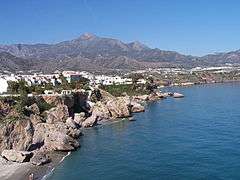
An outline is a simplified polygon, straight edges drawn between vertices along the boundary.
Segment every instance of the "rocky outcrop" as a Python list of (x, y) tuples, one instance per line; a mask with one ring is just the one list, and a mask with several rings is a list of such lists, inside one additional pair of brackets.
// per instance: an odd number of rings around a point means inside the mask
[[(47, 111), (41, 112), (37, 104), (32, 104), (31, 106), (25, 107), (27, 114), (21, 115), (21, 119), (14, 121), (9, 122), (3, 125), (0, 129), (0, 153), (4, 150), (2, 156), (11, 161), (21, 162), (25, 162), (31, 159), (31, 163), (35, 165), (41, 165), (50, 161), (46, 153), (50, 151), (70, 151), (74, 150), (80, 146), (77, 138), (82, 134), (80, 128), (82, 123), (76, 123), (77, 120), (83, 122), (86, 118), (85, 113), (81, 113), (81, 120), (76, 118), (74, 121), (69, 115), (69, 106), (71, 109), (74, 101), (67, 98), (61, 101), (56, 97), (56, 106)], [(85, 122), (86, 126), (91, 126), (91, 117)], [(34, 152), (34, 155), (31, 153)]]
[(86, 113), (82, 112), (80, 113), (74, 113), (74, 121), (77, 125), (81, 126), (83, 121), (86, 119), (85, 114)]
[(68, 128), (71, 128), (76, 129), (77, 127), (77, 125), (74, 120), (70, 117), (68, 119), (67, 117), (66, 124)]
[(102, 90), (100, 90), (101, 96), (102, 97), (101, 102), (105, 103), (115, 98), (117, 98), (106, 91)]
[[(165, 97), (162, 93), (155, 92), (150, 95), (138, 96), (131, 98), (127, 95), (123, 97), (115, 97), (106, 92), (101, 90), (101, 96), (100, 100), (96, 99), (94, 103), (89, 103), (86, 98), (86, 95), (80, 92), (73, 96), (74, 97), (74, 101), (70, 98), (61, 99), (61, 97), (44, 98), (48, 103), (56, 105), (56, 106), (47, 111), (40, 110), (37, 104), (33, 104), (25, 109), (31, 113), (19, 121), (8, 123), (0, 129), (0, 152), (4, 149), (9, 151), (4, 151), (3, 156), (12, 161), (20, 162), (31, 161), (32, 164), (37, 165), (41, 165), (50, 161), (46, 154), (50, 151), (72, 151), (79, 147), (80, 145), (77, 139), (81, 134), (81, 127), (85, 128), (97, 125), (99, 121), (106, 119), (106, 120), (110, 119), (130, 117), (132, 113), (144, 111), (144, 106), (141, 104), (147, 100), (155, 100)], [(22, 153), (27, 151), (35, 152), (30, 161), (28, 153)], [(28, 156), (25, 159), (21, 156)]]
[(0, 152), (4, 149), (13, 149), (18, 150), (25, 151), (29, 149), (32, 143), (32, 141), (34, 130), (31, 121), (28, 119), (22, 119), (24, 120), (19, 120), (15, 122), (10, 122), (6, 124), (0, 128)]
[(68, 131), (67, 135), (68, 135), (73, 138), (75, 139), (79, 138), (82, 134), (81, 130), (79, 129), (74, 128), (70, 128)]
[(118, 97), (120, 98), (115, 98), (107, 102), (106, 105), (110, 113), (112, 118), (118, 118), (129, 117), (130, 115), (129, 108), (127, 104), (126, 103), (126, 99), (123, 97)]
[(110, 119), (111, 117), (111, 115), (107, 106), (107, 105), (100, 101), (99, 101), (96, 103), (95, 104), (92, 109), (92, 115), (99, 117), (99, 120), (106, 119)]
[(144, 106), (139, 103), (138, 103), (135, 101), (131, 101), (131, 105), (130, 103), (131, 107), (130, 109), (131, 113), (133, 113), (144, 112), (145, 110)]
[(40, 114), (40, 111), (38, 105), (35, 103), (30, 106), (25, 108), (28, 110), (33, 114), (38, 115)]
[(133, 96), (133, 100), (138, 102), (141, 101), (147, 101), (148, 99), (148, 95), (141, 95), (137, 96)]
[(54, 105), (52, 106), (56, 106), (60, 104), (63, 104), (63, 101), (61, 97), (57, 95), (53, 95), (49, 96), (42, 96), (42, 97), (46, 103), (47, 102), (49, 104)]
[(54, 124), (52, 123), (61, 122), (65, 122), (68, 117), (69, 117), (68, 108), (66, 105), (60, 104), (58, 106), (53, 108), (48, 111), (47, 112), (47, 118), (46, 122), (49, 123)]
[(82, 123), (82, 127), (87, 128), (88, 127), (92, 127), (97, 124), (98, 118), (97, 116), (93, 115), (89, 117)]
[(47, 154), (47, 152), (37, 151), (38, 152), (34, 152), (34, 154), (30, 161), (33, 165), (37, 165), (38, 166), (43, 165), (50, 162), (51, 160)]
[(74, 150), (78, 147), (80, 146), (77, 140), (70, 136), (69, 134), (69, 130), (66, 125), (62, 122), (58, 122), (53, 124), (45, 123), (41, 123), (36, 125), (33, 140), (33, 144), (36, 147), (40, 146), (42, 149), (46, 149), (50, 151), (52, 150), (65, 151), (69, 151)]
[(153, 93), (149, 95), (148, 98), (149, 101), (155, 101), (161, 98), (155, 93)]
[(10, 113), (12, 109), (11, 110), (10, 104), (3, 101), (0, 101), (0, 118), (5, 117)]
[(31, 114), (30, 116), (30, 120), (33, 125), (34, 126), (39, 123), (43, 123), (44, 121), (42, 117), (38, 115), (34, 114)]
[(28, 162), (32, 156), (33, 154), (32, 152), (26, 151), (9, 150), (8, 150), (3, 150), (3, 153), (2, 151), (1, 156), (5, 158), (9, 161), (18, 162), (22, 163), (23, 162)]

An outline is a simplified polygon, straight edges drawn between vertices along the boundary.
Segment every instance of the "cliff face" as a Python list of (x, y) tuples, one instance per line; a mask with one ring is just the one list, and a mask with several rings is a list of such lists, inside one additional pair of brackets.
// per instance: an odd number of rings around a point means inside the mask
[[(73, 150), (79, 146), (78, 142), (72, 137), (80, 136), (80, 132), (77, 128), (71, 128), (67, 126), (66, 121), (69, 116), (67, 106), (62, 104), (55, 107), (46, 112), (48, 117), (45, 119), (38, 114), (33, 114), (28, 118), (23, 119), (15, 122), (11, 122), (4, 124), (0, 130), (0, 153), (5, 149), (12, 149), (22, 151), (26, 151), (39, 149), (52, 150)], [(71, 131), (75, 130), (75, 134)]]
[(20, 121), (7, 123), (7, 124), (1, 127), (0, 132), (0, 152), (1, 152), (5, 149), (25, 150), (28, 150), (30, 147), (31, 146), (34, 133), (34, 129), (32, 124), (30, 120), (28, 119), (24, 120), (22, 120)]
[[(8, 150), (13, 149), (19, 151), (30, 151), (38, 149), (49, 150), (72, 150), (80, 146), (76, 139), (81, 133), (78, 126), (74, 127), (69, 127), (66, 122), (69, 117), (73, 114), (74, 110), (74, 96), (66, 97), (48, 96), (44, 96), (43, 99), (54, 107), (44, 112), (40, 113), (40, 109), (36, 103), (24, 108), (30, 113), (29, 116), (23, 116), (19, 119), (10, 121), (2, 122), (0, 130), (0, 153), (4, 150)], [(11, 115), (19, 115), (10, 102), (1, 101), (0, 105), (1, 107), (0, 115), (2, 120), (10, 117), (14, 117)]]

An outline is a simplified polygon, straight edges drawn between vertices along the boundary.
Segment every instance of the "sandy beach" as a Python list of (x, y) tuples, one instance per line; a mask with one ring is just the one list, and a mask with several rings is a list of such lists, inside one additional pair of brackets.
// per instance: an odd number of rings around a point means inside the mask
[(57, 153), (53, 153), (49, 154), (50, 157), (52, 161), (49, 163), (45, 165), (41, 166), (35, 166), (28, 162), (26, 163), (21, 163), (9, 162), (2, 158), (0, 158), (0, 179), (3, 180), (28, 180), (30, 174), (34, 173), (34, 180), (40, 180), (42, 179), (44, 175), (48, 174), (51, 170), (59, 164), (64, 156), (66, 156), (66, 153), (58, 152)]
[(17, 163), (1, 163), (0, 170), (0, 179), (3, 180), (8, 180), (12, 179), (13, 180), (26, 180), (30, 172), (32, 165), (29, 163), (21, 163), (23, 164)]

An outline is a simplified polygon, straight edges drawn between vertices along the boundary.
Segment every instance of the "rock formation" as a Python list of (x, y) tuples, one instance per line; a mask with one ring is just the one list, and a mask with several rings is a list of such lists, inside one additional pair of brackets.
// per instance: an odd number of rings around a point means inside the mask
[(54, 124), (52, 123), (59, 122), (65, 122), (68, 117), (69, 117), (68, 108), (66, 105), (60, 104), (58, 105), (56, 105), (58, 106), (51, 109), (47, 112), (47, 118), (46, 122), (49, 123)]
[(36, 151), (30, 161), (33, 165), (37, 165), (38, 166), (43, 165), (51, 161), (49, 157), (46, 153), (47, 152), (38, 151), (37, 152)]
[(33, 154), (32, 152), (26, 151), (9, 150), (8, 150), (3, 150), (1, 154), (1, 156), (5, 158), (9, 161), (16, 162), (20, 162), (20, 163), (29, 161)]
[[(100, 90), (101, 95), (91, 103), (88, 102), (87, 95), (79, 92), (72, 96), (68, 97), (44, 96), (42, 99), (54, 106), (50, 109), (43, 112), (36, 102), (25, 108), (28, 112), (30, 116), (25, 116), (21, 119), (14, 121), (10, 121), (4, 124), (0, 130), (0, 152), (4, 158), (10, 161), (22, 162), (29, 161), (35, 165), (41, 165), (51, 161), (46, 154), (50, 151), (72, 151), (79, 147), (80, 145), (77, 139), (81, 136), (81, 128), (93, 127), (103, 120), (109, 120), (117, 118), (121, 118), (130, 117), (134, 113), (144, 111), (144, 106), (141, 104), (147, 100), (155, 100), (166, 97), (168, 95), (156, 92), (149, 95), (131, 97), (127, 96), (121, 97), (115, 97), (105, 91)], [(1, 108), (0, 115), (6, 117), (9, 113), (17, 115), (17, 112), (12, 111), (9, 105), (0, 102), (0, 106)]]
[(25, 151), (29, 149), (32, 143), (32, 137), (33, 139), (34, 130), (31, 122), (29, 119), (25, 119), (23, 120), (19, 120), (15, 122), (10, 122), (1, 127), (0, 132), (0, 152), (5, 149), (9, 149), (20, 150)]
[(106, 103), (106, 105), (110, 113), (112, 118), (118, 118), (129, 117), (130, 115), (130, 113), (128, 105), (126, 102), (126, 99), (122, 97), (118, 97), (120, 98), (116, 98), (111, 100)]

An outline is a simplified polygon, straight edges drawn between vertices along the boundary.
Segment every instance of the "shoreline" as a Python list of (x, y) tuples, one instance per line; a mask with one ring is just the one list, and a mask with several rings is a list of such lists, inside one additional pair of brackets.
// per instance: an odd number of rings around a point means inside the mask
[[(0, 177), (1, 180), (14, 179), (24, 180), (28, 179), (30, 174), (33, 173), (34, 175), (34, 180), (47, 180), (47, 178), (51, 176), (57, 166), (64, 161), (67, 157), (71, 155), (71, 151), (67, 152), (55, 152), (57, 151), (49, 153), (49, 155), (52, 161), (49, 163), (42, 166), (36, 166), (29, 163), (25, 163), (21, 164), (17, 163), (13, 163), (9, 165), (2, 165), (4, 173)], [(129, 118), (134, 118), (134, 112), (132, 117), (120, 118), (109, 120), (102, 120), (97, 126), (104, 127), (102, 126), (108, 125), (113, 123), (117, 123), (125, 120), (130, 121)], [(239, 83), (240, 81), (229, 81), (225, 82), (205, 83), (199, 84), (195, 84), (188, 86), (167, 86), (163, 88), (185, 87), (189, 87), (199, 85), (206, 85), (230, 83)], [(85, 132), (90, 128), (82, 128), (83, 132)], [(144, 103), (148, 104), (149, 103), (153, 101), (144, 101)], [(4, 174), (8, 174), (8, 176), (4, 178)], [(7, 166), (8, 167), (8, 171), (6, 171)], [(155, 100), (155, 101), (159, 101), (160, 99), (159, 100)]]
[[(36, 177), (38, 178), (36, 180), (47, 180), (52, 174), (57, 167), (57, 166), (61, 164), (65, 159), (66, 158), (71, 155), (71, 151), (70, 151), (65, 155), (60, 156), (63, 158), (56, 160), (58, 159), (52, 159), (53, 163), (55, 160), (54, 166), (53, 164), (52, 168), (53, 169), (47, 170), (47, 166), (50, 164), (46, 164), (44, 165), (39, 167), (32, 165), (32, 171), (36, 172), (35, 177), (34, 175), (34, 180), (35, 180)], [(120, 119), (110, 120), (112, 121), (106, 120), (97, 125), (99, 127), (104, 127), (104, 126), (116, 123), (123, 121), (129, 121), (129, 118), (118, 118)], [(94, 127), (86, 128), (82, 128), (83, 132), (87, 132), (90, 129), (96, 127), (95, 125)], [(24, 180), (29, 177), (25, 176), (19, 180)], [(44, 169), (41, 171), (36, 171), (36, 167), (38, 169)], [(53, 152), (54, 155), (57, 152)], [(45, 172), (42, 171), (46, 170), (45, 171)]]
[(1, 171), (0, 178), (2, 180), (18, 179), (19, 180), (27, 180), (29, 179), (29, 175), (32, 174), (34, 175), (34, 180), (42, 180), (47, 179), (48, 176), (47, 175), (54, 171), (54, 170), (69, 154), (70, 153), (58, 152), (50, 152), (49, 155), (52, 161), (49, 163), (42, 166), (37, 166), (33, 165), (29, 162), (25, 163), (14, 163), (14, 162), (6, 164), (1, 164), (0, 171)]
[(66, 155), (62, 157), (62, 158), (49, 172), (43, 176), (42, 176), (41, 180), (46, 180), (50, 175), (51, 177), (51, 175), (57, 166), (64, 161), (66, 157), (67, 157), (71, 154), (70, 150)]
[[(58, 152), (54, 151), (50, 153), (49, 152), (50, 159), (51, 157), (51, 162), (47, 164), (40, 166), (35, 166), (28, 162), (26, 163), (15, 163), (13, 162), (5, 165), (1, 165), (0, 171), (3, 171), (0, 175), (0, 179), (3, 180), (15, 179), (22, 180), (28, 180), (29, 176), (32, 172), (34, 176), (34, 180), (47, 180), (52, 174), (57, 166), (64, 162), (65, 158), (66, 158), (71, 155), (71, 151), (67, 152)], [(123, 121), (129, 121), (129, 118), (119, 118), (114, 120), (108, 121), (110, 120), (104, 120), (96, 126), (100, 127), (103, 127), (110, 124), (117, 123)], [(87, 132), (90, 129), (96, 127), (95, 125), (94, 127), (86, 128), (82, 128), (83, 132)]]

